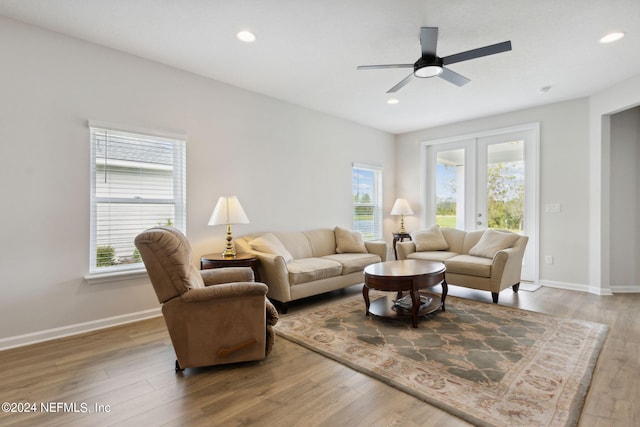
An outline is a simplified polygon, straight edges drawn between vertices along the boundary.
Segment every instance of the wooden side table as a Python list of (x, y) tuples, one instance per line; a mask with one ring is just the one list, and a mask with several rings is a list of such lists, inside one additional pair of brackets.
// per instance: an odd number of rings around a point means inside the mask
[(248, 267), (252, 268), (256, 282), (260, 282), (260, 277), (258, 269), (259, 260), (257, 256), (249, 254), (237, 254), (235, 258), (227, 258), (218, 253), (212, 253), (201, 256), (200, 265), (201, 270), (228, 267)]
[(398, 259), (396, 247), (396, 244), (399, 240), (401, 243), (405, 239), (412, 240), (411, 235), (408, 233), (401, 233), (397, 232), (399, 233), (393, 233), (393, 248), (396, 261)]

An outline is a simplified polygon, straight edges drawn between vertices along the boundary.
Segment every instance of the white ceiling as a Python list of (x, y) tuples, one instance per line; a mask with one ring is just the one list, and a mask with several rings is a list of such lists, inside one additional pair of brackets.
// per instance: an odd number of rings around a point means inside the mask
[[(395, 134), (589, 95), (640, 73), (640, 0), (257, 0), (0, 0), (0, 14), (12, 18), (123, 51), (282, 100), (344, 118)], [(438, 56), (444, 56), (508, 40), (512, 41), (513, 51), (451, 65), (451, 69), (471, 79), (465, 87), (457, 87), (439, 78), (415, 79), (393, 96), (401, 102), (388, 106), (386, 91), (410, 73), (407, 69), (356, 71), (358, 65), (416, 62), (420, 54), (419, 30), (422, 25), (439, 27)], [(599, 37), (613, 30), (625, 31), (626, 37), (616, 43), (604, 45), (598, 43)], [(242, 29), (252, 30), (258, 38), (252, 45), (236, 40), (235, 34)], [(552, 86), (546, 94), (538, 91), (543, 86)]]

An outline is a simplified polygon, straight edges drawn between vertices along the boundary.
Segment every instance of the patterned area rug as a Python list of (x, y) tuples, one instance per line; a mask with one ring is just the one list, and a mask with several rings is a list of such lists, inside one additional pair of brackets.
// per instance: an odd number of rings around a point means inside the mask
[[(429, 319), (421, 319), (418, 329), (412, 328), (410, 319), (388, 319), (364, 315), (363, 296), (358, 295), (282, 316), (275, 328), (277, 334), (397, 388), (474, 424), (488, 426), (573, 426), (577, 424), (595, 364), (607, 331), (606, 325), (584, 321), (564, 319), (508, 307), (452, 297), (447, 298), (447, 311), (437, 313)], [(371, 291), (372, 300), (381, 297), (383, 293)]]

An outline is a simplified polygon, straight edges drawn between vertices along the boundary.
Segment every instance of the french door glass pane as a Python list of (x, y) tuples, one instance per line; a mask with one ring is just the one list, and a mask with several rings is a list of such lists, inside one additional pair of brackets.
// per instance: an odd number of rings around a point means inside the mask
[(436, 157), (436, 223), (442, 227), (464, 229), (465, 197), (464, 198), (465, 154), (465, 149), (454, 149), (456, 150), (438, 151)]
[(525, 179), (524, 146), (524, 140), (492, 144), (487, 146), (487, 224), (488, 228), (504, 229), (522, 233), (524, 229), (524, 205)]

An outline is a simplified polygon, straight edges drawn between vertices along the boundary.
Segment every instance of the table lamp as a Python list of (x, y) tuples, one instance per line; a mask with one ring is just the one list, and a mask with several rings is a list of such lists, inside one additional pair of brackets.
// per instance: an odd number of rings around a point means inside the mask
[(406, 234), (407, 233), (404, 227), (404, 215), (413, 215), (414, 213), (406, 199), (402, 198), (398, 198), (395, 202), (390, 213), (392, 215), (401, 215), (400, 225), (400, 229), (398, 233)]
[(226, 258), (235, 258), (236, 254), (235, 250), (232, 244), (232, 239), (231, 224), (246, 224), (250, 222), (236, 196), (221, 196), (219, 199), (209, 220), (208, 225), (216, 225), (227, 224), (226, 242), (227, 241), (225, 250), (222, 252), (222, 256)]

